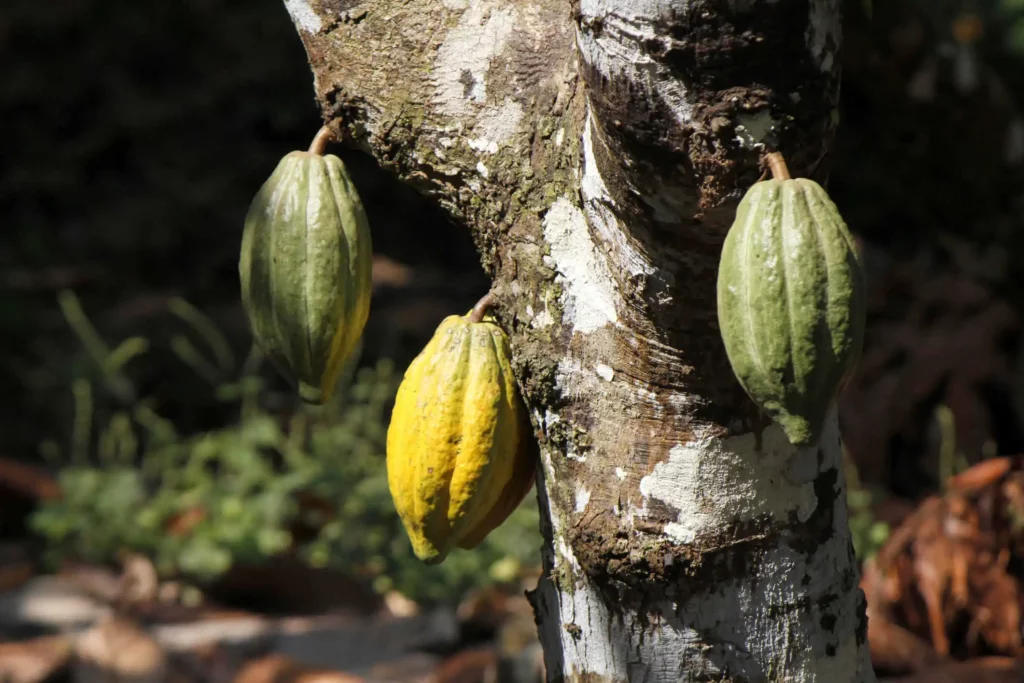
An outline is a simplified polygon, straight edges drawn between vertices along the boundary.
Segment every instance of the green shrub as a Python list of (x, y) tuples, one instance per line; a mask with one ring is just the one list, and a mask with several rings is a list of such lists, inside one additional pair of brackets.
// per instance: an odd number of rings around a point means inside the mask
[[(127, 365), (144, 362), (150, 347), (143, 339), (131, 339), (110, 350), (86, 319), (73, 295), (64, 293), (61, 306), (95, 366), (93, 375), (74, 380), (75, 415), (70, 456), (64, 459), (52, 442), (43, 449), (61, 462), (59, 477), (64, 496), (44, 504), (30, 520), (35, 531), (47, 539), (50, 559), (76, 558), (105, 563), (127, 549), (150, 557), (161, 574), (184, 576), (200, 581), (214, 579), (237, 562), (257, 562), (293, 547), (291, 529), (299, 522), (317, 533), (296, 548), (314, 566), (336, 566), (384, 591), (394, 589), (419, 602), (452, 601), (468, 588), (508, 575), (520, 564), (538, 564), (541, 542), (536, 497), (530, 495), (508, 521), (475, 550), (456, 552), (441, 566), (428, 567), (416, 559), (393, 506), (387, 486), (385, 460), (387, 420), (400, 377), (388, 360), (371, 367), (349, 367), (334, 400), (323, 407), (308, 407), (296, 402), (284, 416), (267, 412), (258, 356), (253, 353), (233, 381), (218, 381), (233, 364), (229, 348), (210, 321), (183, 301), (174, 302), (171, 312), (190, 323), (192, 333), (172, 339), (171, 348), (178, 359), (209, 379), (216, 397), (237, 406), (238, 421), (211, 431), (183, 436), (138, 396)], [(97, 395), (131, 398), (130, 411), (95, 405)], [(329, 512), (300, 505), (300, 494), (328, 502)], [(113, 415), (101, 431), (94, 435), (95, 415)], [(95, 392), (95, 383), (104, 383), (107, 392)], [(208, 348), (213, 358), (207, 358), (197, 342)]]

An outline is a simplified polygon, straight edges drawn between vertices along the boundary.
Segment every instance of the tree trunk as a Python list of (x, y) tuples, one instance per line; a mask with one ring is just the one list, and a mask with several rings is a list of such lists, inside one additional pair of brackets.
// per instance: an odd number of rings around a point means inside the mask
[(512, 338), (517, 374), (531, 411), (543, 455), (538, 490), (545, 521), (545, 578), (532, 596), (551, 681), (871, 681), (864, 604), (848, 529), (839, 432), (834, 410), (819, 447), (793, 448), (778, 428), (759, 416), (730, 371), (717, 328), (715, 282), (720, 249), (740, 195), (760, 176), (759, 160), (767, 150), (783, 151), (794, 174), (825, 180), (824, 163), (836, 122), (840, 30), (838, 0), (365, 0), (284, 0), (308, 53), (324, 118), (384, 164), (434, 198), (472, 232), (497, 296), (496, 314)]

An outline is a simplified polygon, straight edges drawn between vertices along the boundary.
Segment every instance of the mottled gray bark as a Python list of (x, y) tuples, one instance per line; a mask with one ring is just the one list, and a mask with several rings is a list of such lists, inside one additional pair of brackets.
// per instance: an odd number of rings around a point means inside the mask
[(546, 513), (546, 575), (533, 597), (551, 681), (871, 681), (863, 601), (847, 525), (839, 436), (834, 414), (819, 447), (794, 449), (777, 428), (760, 418), (729, 370), (715, 320), (715, 278), (718, 255), (739, 195), (760, 175), (759, 158), (768, 150), (781, 150), (795, 173), (822, 179), (834, 125), (838, 90), (839, 9), (837, 0), (392, 0), (285, 0), (307, 50), (325, 118), (395, 172), (433, 197), (473, 233), (498, 297), (496, 313), (512, 337), (518, 373), (542, 447), (541, 503)]

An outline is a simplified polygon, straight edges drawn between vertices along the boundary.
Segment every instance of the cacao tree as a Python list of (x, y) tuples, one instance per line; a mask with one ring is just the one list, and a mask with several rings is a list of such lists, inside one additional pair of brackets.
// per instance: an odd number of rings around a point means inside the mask
[(835, 0), (284, 0), (306, 50), (325, 123), (436, 201), (471, 232), (495, 288), (493, 314), (510, 336), (516, 373), (541, 449), (538, 490), (546, 542), (544, 577), (531, 595), (551, 681), (873, 681), (866, 640), (865, 607), (848, 530), (839, 428), (833, 407), (817, 442), (798, 448), (751, 403), (729, 366), (716, 318), (716, 276), (721, 249), (740, 197), (759, 177), (766, 152), (782, 151), (793, 174), (825, 183), (839, 91), (840, 11)]

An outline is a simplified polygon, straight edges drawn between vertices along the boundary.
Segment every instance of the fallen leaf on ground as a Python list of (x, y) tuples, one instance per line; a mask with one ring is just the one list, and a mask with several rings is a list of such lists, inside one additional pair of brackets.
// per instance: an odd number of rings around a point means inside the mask
[(60, 487), (56, 480), (50, 474), (39, 468), (0, 455), (0, 487), (4, 488), (17, 495), (34, 500), (50, 500), (60, 497), (61, 493)]
[(868, 637), (872, 665), (876, 670), (896, 674), (917, 672), (932, 667), (942, 659), (928, 642), (907, 630), (893, 623), (883, 616), (873, 613), (869, 604), (868, 613)]
[(169, 679), (168, 661), (164, 652), (154, 639), (133, 621), (123, 616), (112, 613), (104, 617), (92, 628), (77, 639), (74, 649), (74, 670), (76, 683), (110, 683), (114, 681), (130, 681), (134, 683), (163, 683)]
[(274, 654), (246, 663), (235, 678), (233, 683), (365, 683), (365, 679), (341, 672), (316, 669), (306, 667), (283, 655)]
[(439, 665), (434, 673), (434, 680), (438, 683), (497, 683), (500, 658), (496, 648), (489, 646), (464, 650), (452, 656)]
[(443, 659), (437, 655), (421, 652), (417, 652), (409, 654), (397, 659), (372, 666), (367, 674), (372, 683), (437, 683), (434, 672)]
[(384, 605), (390, 614), (397, 617), (410, 617), (419, 614), (420, 609), (418, 604), (397, 591), (389, 591), (384, 597)]
[(984, 657), (961, 662), (945, 662), (935, 667), (909, 676), (881, 679), (881, 683), (1019, 683), (1024, 675), (1024, 668), (1017, 659), (1002, 657)]
[[(1019, 459), (1000, 458), (973, 466), (953, 479), (948, 493), (926, 499), (897, 527), (872, 561), (865, 563), (862, 584), (874, 620), (868, 620), (873, 659), (896, 662), (903, 656), (906, 670), (916, 670), (923, 661), (920, 648), (901, 636), (878, 636), (879, 629), (901, 628), (926, 641), (939, 656), (950, 655), (960, 660), (989, 655), (1017, 656), (1024, 653), (1021, 630), (1023, 593), (1016, 568), (1024, 559), (1020, 551), (1024, 548), (1024, 472), (1019, 471)], [(903, 653), (895, 652), (902, 647), (911, 648)]]
[(0, 681), (7, 683), (40, 683), (48, 679), (69, 663), (72, 651), (70, 639), (63, 636), (48, 636), (25, 641), (6, 643), (0, 643)]

